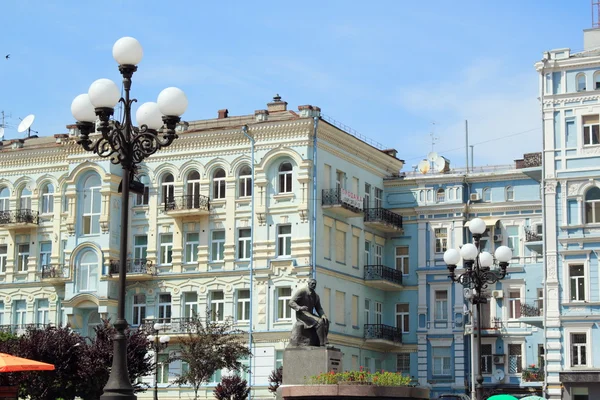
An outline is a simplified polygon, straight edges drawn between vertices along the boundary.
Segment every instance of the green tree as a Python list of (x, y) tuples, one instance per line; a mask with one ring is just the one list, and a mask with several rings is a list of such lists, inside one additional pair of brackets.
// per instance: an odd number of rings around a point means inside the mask
[(210, 378), (216, 371), (226, 368), (231, 371), (247, 370), (241, 360), (251, 357), (251, 353), (241, 336), (244, 332), (233, 328), (230, 320), (217, 322), (207, 320), (204, 324), (196, 315), (190, 322), (187, 335), (181, 338), (181, 346), (179, 354), (170, 360), (180, 360), (186, 364), (181, 375), (173, 383), (179, 385), (190, 384), (194, 390), (194, 399), (198, 399), (198, 392), (201, 385), (208, 382)]

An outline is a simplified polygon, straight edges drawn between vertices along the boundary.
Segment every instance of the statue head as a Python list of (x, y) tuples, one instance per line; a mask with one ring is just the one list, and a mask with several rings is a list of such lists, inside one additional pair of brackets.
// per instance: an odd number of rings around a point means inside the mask
[(317, 285), (317, 283), (316, 279), (313, 278), (308, 281), (308, 286), (311, 291), (314, 291)]

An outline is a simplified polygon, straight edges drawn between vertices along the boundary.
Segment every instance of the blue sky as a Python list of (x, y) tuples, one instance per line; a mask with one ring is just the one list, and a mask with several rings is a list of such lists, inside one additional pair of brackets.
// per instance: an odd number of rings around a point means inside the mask
[(107, 0), (99, 2), (3, 0), (1, 12), (0, 54), (12, 54), (9, 60), (0, 57), (0, 109), (8, 114), (5, 140), (23, 136), (16, 129), (20, 119), (31, 113), (37, 116), (32, 128), (44, 136), (66, 132), (65, 125), (73, 122), (69, 107), (74, 96), (86, 92), (91, 82), (99, 78), (121, 79), (111, 53), (113, 43), (122, 36), (135, 36), (144, 47), (144, 57), (133, 80), (133, 95), (142, 102), (154, 100), (163, 87), (178, 86), (187, 93), (190, 105), (183, 119), (192, 120), (216, 117), (218, 109), (227, 108), (231, 115), (245, 115), (266, 107), (266, 103), (278, 92), (294, 111), (298, 105), (310, 104), (320, 106), (323, 114), (340, 121), (373, 140), (398, 150), (398, 157), (406, 160), (406, 171), (431, 151), (431, 131), (437, 138), (435, 150), (450, 160), (452, 166), (465, 166), (464, 119), (469, 120), (471, 144), (475, 144), (475, 165), (508, 164), (526, 152), (541, 151), (541, 128), (536, 74), (533, 65), (547, 49), (565, 47), (581, 51), (583, 44), (582, 30), (591, 27), (590, 0), (508, 0), (352, 1), (295, 2)]

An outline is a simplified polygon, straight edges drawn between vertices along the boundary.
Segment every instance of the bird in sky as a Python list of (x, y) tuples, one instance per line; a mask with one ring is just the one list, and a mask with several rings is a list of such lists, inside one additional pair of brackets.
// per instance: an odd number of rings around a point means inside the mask
[(10, 58), (10, 54), (8, 54), (4, 57), (8, 60)]

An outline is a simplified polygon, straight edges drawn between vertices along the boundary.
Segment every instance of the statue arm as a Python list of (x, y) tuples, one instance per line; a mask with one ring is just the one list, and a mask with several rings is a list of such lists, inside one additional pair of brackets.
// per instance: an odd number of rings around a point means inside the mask
[(299, 289), (292, 297), (289, 302), (289, 307), (296, 311), (306, 311), (308, 307), (298, 304), (298, 302), (302, 303), (302, 294), (300, 290)]

